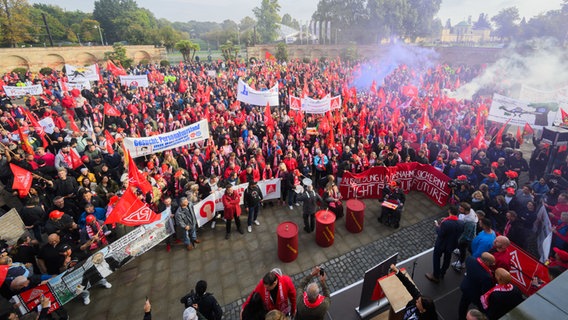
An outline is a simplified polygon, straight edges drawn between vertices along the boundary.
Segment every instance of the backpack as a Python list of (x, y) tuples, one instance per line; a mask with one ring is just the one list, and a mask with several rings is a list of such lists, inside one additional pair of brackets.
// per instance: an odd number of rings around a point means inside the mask
[(185, 308), (191, 307), (195, 304), (198, 304), (200, 299), (196, 294), (194, 290), (192, 289), (189, 293), (180, 299), (180, 303), (184, 304)]

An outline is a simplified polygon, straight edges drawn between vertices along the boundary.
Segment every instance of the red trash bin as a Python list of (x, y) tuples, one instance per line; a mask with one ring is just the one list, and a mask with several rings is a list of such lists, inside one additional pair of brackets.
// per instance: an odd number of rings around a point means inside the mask
[(316, 235), (316, 242), (319, 246), (323, 247), (327, 247), (331, 246), (334, 242), (334, 236), (335, 222), (336, 218), (334, 214), (330, 211), (326, 210), (322, 210), (315, 213), (316, 227), (315, 226)]
[(358, 233), (363, 231), (364, 221), (364, 212), (366, 207), (364, 202), (360, 200), (356, 199), (351, 199), (346, 202), (346, 228), (349, 232), (354, 233)]
[(293, 222), (289, 221), (285, 221), (278, 225), (277, 229), (278, 243), (278, 255), (279, 259), (283, 262), (292, 262), (297, 258), (298, 254), (298, 226)]

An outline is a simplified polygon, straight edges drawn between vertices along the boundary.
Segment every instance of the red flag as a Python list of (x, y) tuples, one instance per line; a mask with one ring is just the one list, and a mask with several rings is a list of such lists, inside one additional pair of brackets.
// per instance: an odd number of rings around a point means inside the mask
[(377, 95), (377, 84), (375, 80), (373, 80), (371, 85), (370, 92), (376, 95)]
[(113, 144), (114, 146), (115, 140), (112, 136), (107, 130), (104, 131), (106, 140), (106, 146), (107, 152), (111, 155), (115, 154), (114, 153)]
[(418, 89), (416, 86), (408, 85), (403, 87), (402, 88), (402, 94), (408, 97), (416, 97), (418, 94)]
[(110, 105), (109, 103), (105, 102), (104, 105), (104, 114), (108, 116), (120, 117), (121, 116), (121, 112), (116, 108), (115, 107)]
[(566, 112), (561, 108), (562, 124), (567, 125), (568, 125), (568, 113)]
[(151, 223), (159, 220), (161, 216), (154, 212), (134, 194), (131, 188), (128, 188), (110, 213), (105, 222), (105, 224), (110, 224), (119, 223), (128, 226), (137, 226)]
[(270, 52), (266, 51), (265, 54), (265, 60), (276, 61), (276, 59)]
[(79, 155), (75, 150), (74, 148), (70, 148), (70, 154), (72, 165), (72, 166), (74, 170), (83, 165), (83, 163)]
[(265, 110), (265, 122), (266, 128), (272, 132), (274, 132), (274, 125), (275, 125), (271, 112), (270, 105), (267, 101), (267, 104)]
[(501, 127), (497, 133), (495, 140), (495, 143), (498, 144), (502, 144), (502, 137), (505, 129), (511, 119), (508, 119), (506, 123)]
[(531, 124), (525, 123), (523, 130), (523, 135), (534, 134), (534, 130), (533, 129), (530, 125)]
[(137, 187), (141, 190), (143, 194), (148, 194), (147, 193), (152, 191), (152, 187), (150, 183), (139, 171), (128, 151), (128, 161), (129, 159), (128, 168), (128, 172), (129, 186)]
[(123, 76), (127, 74), (124, 68), (118, 66), (114, 64), (111, 60), (107, 60), (107, 69), (112, 75), (116, 77), (117, 76), (123, 75)]
[(71, 115), (73, 114), (68, 113), (70, 127), (73, 132), (79, 132), (81, 131), (77, 125), (73, 116)]
[(31, 172), (20, 167), (10, 163), (10, 167), (14, 177), (12, 189), (19, 191), (20, 196), (27, 196), (32, 184), (32, 180), (33, 180)]
[(43, 148), (47, 148), (49, 145), (45, 137), (45, 132), (43, 127), (39, 122), (36, 115), (29, 111), (24, 109), (25, 113), (35, 130), (37, 132), (41, 139)]
[(517, 127), (517, 132), (516, 137), (518, 141), (520, 147), (521, 144), (522, 146), (523, 141), (523, 137), (522, 136), (520, 127)]
[(183, 94), (187, 91), (188, 87), (188, 86), (185, 80), (183, 79), (181, 79), (179, 84), (178, 91), (179, 93)]
[(34, 154), (34, 152), (33, 148), (30, 143), (29, 143), (27, 134), (25, 134), (19, 125), (18, 123), (17, 125), (18, 129), (17, 129), (20, 139), (22, 149), (28, 154)]
[(460, 154), (461, 159), (466, 163), (470, 164), (472, 161), (472, 155), (471, 153), (472, 149), (471, 145), (468, 145)]

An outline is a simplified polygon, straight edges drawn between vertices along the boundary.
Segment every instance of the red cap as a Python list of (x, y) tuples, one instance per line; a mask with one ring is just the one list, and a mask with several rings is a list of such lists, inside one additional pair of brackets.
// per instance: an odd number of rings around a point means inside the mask
[(450, 163), (452, 165), (457, 165), (457, 161), (455, 160), (451, 160)]
[(183, 174), (183, 170), (179, 170), (174, 174), (174, 178), (175, 176), (176, 178), (181, 176)]
[(567, 252), (556, 247), (553, 248), (553, 249), (556, 254), (557, 254), (559, 259), (563, 261), (568, 261), (568, 252)]
[(154, 162), (150, 161), (147, 163), (147, 168), (151, 170), (152, 168), (153, 170), (155, 166)]
[(159, 180), (163, 177), (159, 174), (155, 174), (157, 175), (154, 175), (154, 179), (157, 180)]
[(116, 195), (112, 196), (109, 200), (109, 201), (108, 205), (112, 205), (118, 201), (119, 199), (120, 198)]
[(481, 162), (478, 160), (474, 160), (474, 164), (479, 165), (481, 165)]
[(496, 168), (500, 167), (499, 166), (498, 162), (492, 162), (491, 165), (491, 167)]
[(94, 215), (90, 214), (86, 216), (86, 223), (89, 224), (90, 224), (96, 221), (96, 219)]
[(488, 176), (490, 178), (496, 179), (497, 178), (496, 174), (492, 172), (493, 173), (489, 173)]
[(510, 170), (508, 171), (506, 171), (505, 174), (508, 178), (512, 178), (513, 179), (518, 177), (518, 176), (517, 172)]
[(510, 187), (506, 189), (506, 192), (509, 193), (515, 194), (515, 189), (511, 187)]
[(465, 181), (467, 180), (467, 176), (463, 175), (461, 175), (457, 177), (457, 180), (461, 181)]
[(84, 162), (88, 161), (89, 159), (90, 158), (86, 155), (84, 155), (81, 157), (81, 161)]
[(561, 170), (557, 169), (554, 169), (552, 173), (556, 175), (562, 175), (562, 174)]
[(59, 219), (63, 216), (64, 212), (56, 210), (54, 210), (50, 212), (49, 217), (51, 219)]
[(389, 182), (390, 186), (394, 187), (398, 186), (398, 185), (397, 181), (393, 180)]

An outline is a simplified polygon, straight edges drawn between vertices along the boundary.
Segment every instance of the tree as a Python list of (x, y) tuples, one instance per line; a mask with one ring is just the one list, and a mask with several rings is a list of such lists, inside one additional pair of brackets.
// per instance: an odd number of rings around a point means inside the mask
[(473, 28), (476, 29), (491, 29), (491, 26), (488, 15), (489, 14), (481, 13), (480, 14), (477, 21), (474, 23)]
[(111, 52), (105, 52), (105, 59), (109, 59), (116, 63), (120, 63), (124, 68), (128, 68), (132, 65), (133, 59), (127, 57), (126, 53), (126, 49), (123, 45), (119, 43), (115, 43), (114, 45), (113, 43), (113, 51)]
[(283, 15), (281, 20), (281, 24), (288, 26), (292, 28), (299, 29), (300, 27), (300, 26), (299, 22), (295, 19), (292, 18), (290, 14), (287, 13)]
[(341, 29), (341, 37), (347, 39), (351, 42), (363, 43), (371, 41), (377, 32), (370, 32), (368, 24), (369, 18), (369, 11), (366, 5), (366, 0), (321, 0), (318, 4), (316, 12), (312, 15), (312, 19), (317, 22), (324, 21), (331, 21), (332, 29)]
[(180, 40), (182, 41), (178, 41), (175, 45), (175, 48), (182, 54), (184, 61), (189, 61), (193, 60), (193, 58), (196, 52), (200, 50), (200, 48), (199, 44), (195, 43), (194, 43), (190, 40)]
[(283, 42), (279, 42), (277, 46), (277, 50), (275, 56), (275, 57), (278, 61), (283, 62), (288, 60), (288, 57), (287, 44)]
[(33, 40), (32, 34), (33, 35), (37, 34), (37, 30), (34, 26), (29, 18), (29, 15), (31, 7), (26, 0), (0, 0), (0, 28), (2, 31), (2, 40), (3, 44), (12, 47), (16, 47), (17, 44)]
[(519, 30), (518, 25), (515, 23), (520, 20), (519, 12), (516, 7), (510, 7), (500, 11), (498, 14), (491, 19), (496, 25), (495, 33), (499, 38), (503, 39), (507, 39), (511, 40), (513, 38), (518, 34)]
[(226, 43), (220, 46), (224, 59), (228, 61), (233, 60), (237, 60), (239, 49), (239, 47), (235, 45), (229, 40)]
[(278, 28), (277, 23), (280, 23), (281, 19), (279, 15), (280, 7), (278, 0), (262, 0), (260, 7), (254, 7), (253, 12), (257, 20), (256, 32), (258, 32), (260, 36), (261, 41), (264, 43), (273, 42), (277, 37), (277, 32)]

